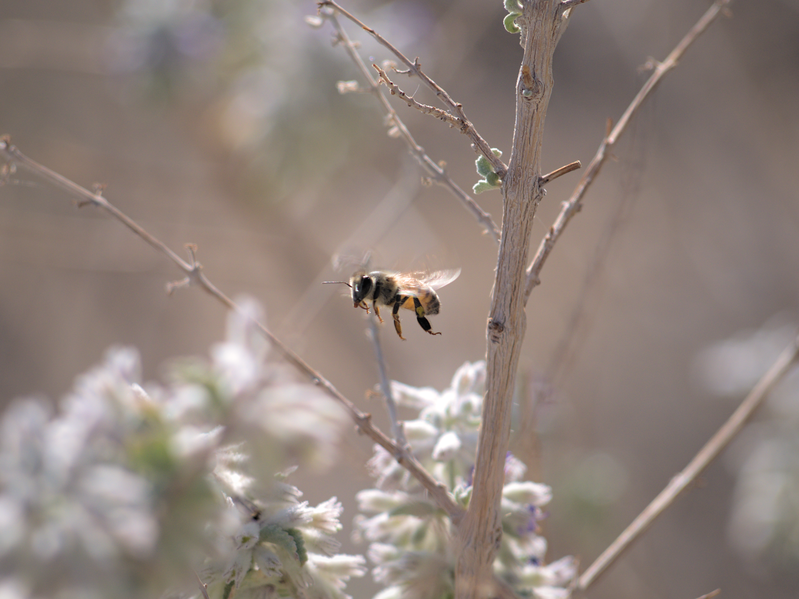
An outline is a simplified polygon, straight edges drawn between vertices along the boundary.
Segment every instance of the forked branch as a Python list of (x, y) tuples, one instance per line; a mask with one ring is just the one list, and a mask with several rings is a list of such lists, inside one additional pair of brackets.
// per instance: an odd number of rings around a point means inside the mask
[(418, 58), (412, 61), (382, 36), (332, 0), (322, 0), (317, 3), (320, 8), (329, 7), (347, 18), (367, 32), (378, 42), (394, 54), (408, 69), (408, 73), (416, 76), (452, 111), (459, 122), (459, 130), (470, 138), (476, 150), (486, 157), (492, 165), (494, 172), (503, 180), (508, 167), (491, 151), (490, 146), (478, 132), (466, 116), (462, 104), (455, 102), (445, 90), (423, 72)]
[(438, 108), (418, 102), (413, 97), (408, 95), (395, 83), (390, 79), (384, 69), (373, 63), (373, 67), (378, 72), (380, 79), (388, 88), (391, 94), (397, 96), (408, 104), (408, 106), (416, 109), (424, 114), (430, 115), (449, 124), (451, 127), (458, 127), (462, 123), (459, 119), (448, 112)]
[(500, 231), (489, 214), (484, 211), (471, 196), (459, 187), (449, 176), (443, 167), (431, 159), (417, 142), (384, 95), (378, 81), (374, 77), (361, 57), (356, 48), (339, 21), (335, 10), (331, 9), (321, 15), (330, 21), (336, 33), (336, 39), (344, 48), (350, 58), (356, 66), (369, 86), (369, 90), (381, 105), (388, 121), (407, 144), (411, 153), (427, 173), (432, 181), (444, 187), (469, 210), (490, 236), (498, 243), (500, 238)]
[(0, 155), (13, 165), (25, 167), (53, 184), (80, 198), (78, 206), (91, 205), (101, 209), (126, 226), (142, 239), (170, 259), (187, 277), (182, 281), (169, 286), (170, 291), (181, 286), (195, 285), (216, 299), (226, 307), (243, 316), (296, 368), (341, 405), (346, 410), (359, 430), (385, 449), (420, 482), (437, 504), (456, 522), (461, 518), (463, 510), (455, 502), (444, 485), (440, 484), (429, 474), (408, 449), (394, 442), (371, 422), (371, 415), (361, 411), (330, 382), (272, 334), (264, 324), (254, 319), (247, 311), (243, 310), (212, 283), (205, 275), (200, 264), (194, 258), (195, 247), (189, 245), (190, 262), (186, 262), (162, 242), (109, 202), (101, 195), (82, 187), (63, 176), (29, 158), (12, 145), (8, 137), (3, 137), (0, 141)]

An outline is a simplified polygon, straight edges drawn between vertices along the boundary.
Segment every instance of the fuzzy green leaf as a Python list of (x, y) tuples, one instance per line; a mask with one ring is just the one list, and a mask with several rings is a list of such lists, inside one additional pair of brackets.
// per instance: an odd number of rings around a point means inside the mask
[(479, 194), (489, 190), (496, 189), (496, 186), (492, 186), (485, 180), (481, 180), (473, 186), (473, 191), (475, 194)]
[(308, 554), (305, 546), (305, 542), (301, 532), (295, 528), (290, 528), (285, 531), (293, 537), (296, 547), (300, 565), (302, 566), (308, 561)]
[(510, 33), (517, 34), (522, 30), (516, 25), (516, 20), (520, 15), (517, 13), (509, 13), (503, 20), (503, 24), (506, 30)]
[(478, 174), (485, 178), (488, 174), (493, 172), (491, 164), (485, 156), (481, 154), (475, 161), (476, 169)]
[(300, 560), (300, 550), (295, 536), (291, 531), (297, 532), (292, 529), (287, 530), (277, 525), (267, 525), (261, 529), (259, 537), (260, 541), (274, 544), (283, 549)]

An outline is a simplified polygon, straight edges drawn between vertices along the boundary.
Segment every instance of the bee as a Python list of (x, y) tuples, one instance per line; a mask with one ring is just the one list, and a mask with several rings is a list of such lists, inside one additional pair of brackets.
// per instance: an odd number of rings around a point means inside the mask
[(369, 313), (369, 302), (380, 322), (384, 322), (379, 313), (379, 306), (391, 306), (395, 329), (399, 337), (404, 340), (399, 315), (400, 307), (414, 311), (418, 322), (422, 329), (433, 336), (442, 334), (433, 330), (426, 316), (439, 314), (440, 308), (440, 300), (435, 290), (453, 282), (460, 274), (460, 269), (429, 272), (420, 272), (402, 273), (378, 270), (370, 272), (363, 270), (356, 271), (350, 278), (349, 282), (339, 281), (323, 281), (327, 284), (344, 284), (350, 287), (354, 307), (364, 309)]

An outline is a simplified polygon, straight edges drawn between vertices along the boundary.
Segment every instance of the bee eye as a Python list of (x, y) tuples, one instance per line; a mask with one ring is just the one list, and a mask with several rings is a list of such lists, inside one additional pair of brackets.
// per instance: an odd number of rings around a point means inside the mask
[(359, 292), (365, 296), (370, 290), (372, 286), (372, 282), (369, 277), (363, 276), (360, 281), (357, 287), (358, 287)]

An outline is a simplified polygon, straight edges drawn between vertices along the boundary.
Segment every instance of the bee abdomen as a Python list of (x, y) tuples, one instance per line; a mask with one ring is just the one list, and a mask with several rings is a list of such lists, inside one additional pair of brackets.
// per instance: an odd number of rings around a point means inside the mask
[(440, 307), (440, 301), (436, 293), (432, 293), (427, 299), (425, 303), (425, 313), (428, 315), (435, 315), (439, 313)]

